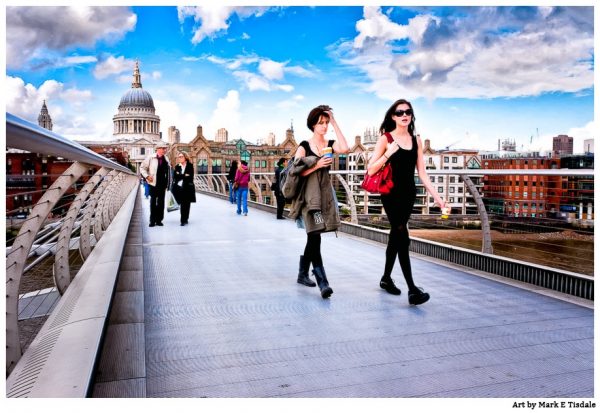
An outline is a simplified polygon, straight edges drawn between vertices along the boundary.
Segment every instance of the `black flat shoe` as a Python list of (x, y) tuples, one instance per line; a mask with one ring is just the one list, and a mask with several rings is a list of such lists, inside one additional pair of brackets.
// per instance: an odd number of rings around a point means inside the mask
[(155, 225), (162, 226), (163, 226), (163, 223), (161, 222), (159, 222)]
[(396, 287), (394, 283), (393, 279), (389, 278), (390, 279), (382, 279), (380, 282), (380, 287), (390, 294), (395, 295), (399, 295), (401, 294), (401, 290)]
[(151, 223), (150, 222), (149, 227), (154, 227), (155, 225), (155, 223)]
[(416, 290), (409, 292), (408, 298), (409, 304), (414, 305), (418, 305), (422, 304), (426, 302), (430, 299), (430, 295), (423, 290), (422, 288), (418, 287), (417, 286), (417, 290)]

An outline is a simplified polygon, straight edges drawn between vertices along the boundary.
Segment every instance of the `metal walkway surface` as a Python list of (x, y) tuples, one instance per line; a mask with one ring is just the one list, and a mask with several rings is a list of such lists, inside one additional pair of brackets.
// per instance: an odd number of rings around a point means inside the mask
[(198, 202), (192, 205), (189, 226), (179, 226), (179, 211), (166, 213), (163, 227), (148, 228), (149, 204), (143, 199), (143, 240), (146, 370), (146, 397), (262, 397), (493, 398), (589, 398), (594, 396), (594, 310), (491, 280), (413, 256), (412, 263), (415, 282), (431, 294), (431, 301), (421, 306), (408, 306), (406, 286), (398, 263), (392, 276), (403, 291), (401, 296), (391, 296), (378, 287), (384, 264), (385, 246), (345, 235), (324, 234), (322, 244), (323, 262), (334, 293), (327, 301), (320, 297), (318, 288), (309, 288), (296, 283), (299, 256), (303, 250), (307, 235), (290, 220), (276, 220), (274, 215), (251, 207), (248, 217), (236, 215), (234, 206), (224, 200), (198, 194)]

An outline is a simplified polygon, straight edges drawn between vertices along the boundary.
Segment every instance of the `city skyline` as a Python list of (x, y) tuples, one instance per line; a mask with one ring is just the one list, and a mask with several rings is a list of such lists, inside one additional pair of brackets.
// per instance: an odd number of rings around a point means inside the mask
[(181, 142), (190, 142), (200, 124), (207, 139), (213, 139), (218, 129), (226, 128), (230, 139), (264, 140), (273, 132), (280, 143), (292, 121), (297, 141), (311, 137), (304, 121), (309, 110), (318, 104), (329, 103), (349, 143), (368, 128), (378, 127), (388, 106), (399, 97), (409, 98), (415, 107), (417, 129), (423, 139), (430, 139), (433, 148), (496, 150), (498, 140), (514, 139), (518, 150), (551, 150), (553, 137), (562, 134), (575, 137), (574, 152), (582, 152), (584, 139), (594, 138), (593, 7), (386, 7), (371, 6), (261, 7), (143, 7), (6, 7), (7, 111), (31, 121), (36, 119), (45, 98), (57, 133), (79, 140), (111, 140), (119, 99), (130, 87), (134, 62), (139, 59), (143, 86), (153, 97), (165, 141), (170, 125), (181, 130)]

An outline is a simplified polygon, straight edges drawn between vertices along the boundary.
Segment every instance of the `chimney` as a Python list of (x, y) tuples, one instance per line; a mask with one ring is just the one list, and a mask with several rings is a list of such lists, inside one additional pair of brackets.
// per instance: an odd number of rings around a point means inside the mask
[(356, 135), (355, 138), (355, 145), (357, 146), (361, 144), (361, 139), (360, 135)]

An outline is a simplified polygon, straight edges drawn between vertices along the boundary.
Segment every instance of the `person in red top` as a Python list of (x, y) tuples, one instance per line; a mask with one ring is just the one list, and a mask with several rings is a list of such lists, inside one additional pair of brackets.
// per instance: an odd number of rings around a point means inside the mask
[(247, 198), (248, 194), (248, 186), (250, 178), (249, 168), (246, 161), (242, 160), (235, 177), (234, 186), (236, 188), (237, 214), (241, 215), (243, 209), (244, 216), (247, 216), (248, 212)]

